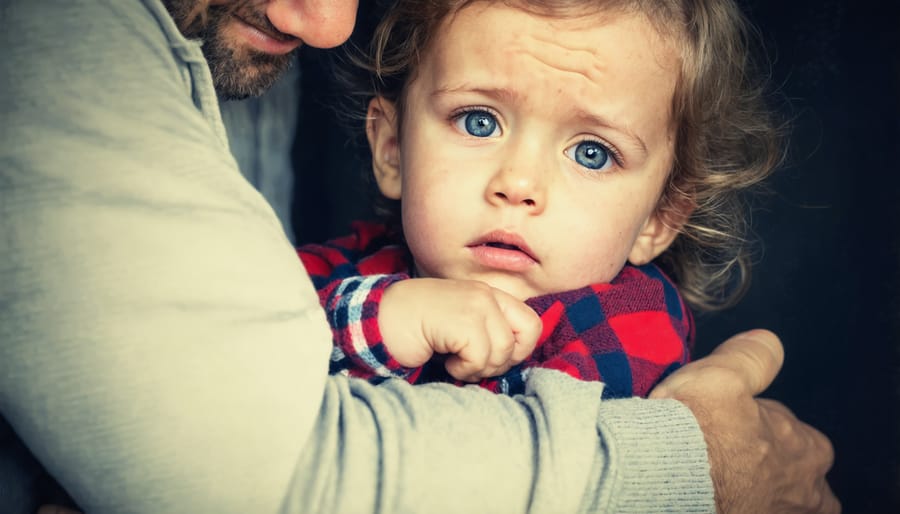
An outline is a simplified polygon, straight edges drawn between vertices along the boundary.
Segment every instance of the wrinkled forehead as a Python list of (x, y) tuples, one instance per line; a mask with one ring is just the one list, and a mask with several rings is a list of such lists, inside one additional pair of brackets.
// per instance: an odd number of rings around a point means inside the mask
[(565, 17), (549, 17), (521, 9), (507, 2), (479, 2), (464, 7), (445, 20), (429, 50), (422, 55), (418, 77), (413, 80), (409, 94), (421, 99), (422, 95), (469, 94), (468, 101), (477, 102), (480, 97), (492, 98), (501, 105), (521, 107), (522, 111), (560, 127), (571, 127), (573, 119), (597, 121), (586, 125), (616, 126), (626, 133), (636, 133), (646, 141), (664, 141), (672, 127), (672, 102), (679, 70), (677, 52), (661, 37), (643, 15), (631, 11), (601, 12)]
[[(444, 19), (444, 24), (452, 22), (452, 17), (462, 9), (474, 5), (506, 5), (539, 17), (552, 24), (554, 20), (580, 21), (585, 27), (609, 22), (623, 15), (633, 14), (643, 17), (655, 31), (658, 48), (664, 48), (666, 55), (658, 55), (658, 62), (669, 61), (666, 67), (673, 66), (675, 73), (675, 89), (672, 101), (677, 105), (684, 94), (684, 81), (695, 79), (699, 49), (688, 33), (689, 18), (693, 17), (695, 11), (710, 7), (681, 0), (461, 0), (449, 16)], [(681, 117), (680, 108), (673, 106), (670, 129), (675, 129)]]
[(686, 18), (682, 2), (674, 0), (458, 0), (449, 11), (451, 15), (466, 7), (477, 4), (500, 4), (516, 8), (547, 19), (589, 18), (604, 14), (639, 13), (644, 14), (662, 36), (677, 38), (683, 37), (683, 29)]
[[(546, 53), (545, 63), (551, 66), (559, 64), (566, 68), (566, 61), (571, 61), (569, 68), (590, 68), (601, 48), (592, 46), (599, 43), (614, 51), (619, 45), (618, 41), (600, 40), (589, 35), (594, 29), (624, 24), (634, 31), (634, 20), (640, 20), (640, 30), (646, 44), (631, 48), (637, 50), (629, 67), (643, 67), (650, 59), (657, 67), (669, 72), (674, 71), (679, 81), (682, 70), (683, 53), (680, 38), (674, 38), (673, 24), (663, 23), (664, 15), (657, 7), (662, 3), (637, 0), (477, 0), (461, 2), (439, 22), (420, 58), (443, 53), (449, 39), (466, 44), (472, 58), (463, 59), (462, 66), (487, 54), (515, 56), (517, 49), (490, 44), (499, 39), (508, 45), (535, 39), (537, 44), (525, 45), (524, 52)], [(488, 26), (483, 22), (484, 14), (496, 7), (508, 12), (517, 12), (526, 16), (513, 15), (499, 20), (507, 26)], [(512, 37), (491, 38), (498, 32)]]
[[(459, 0), (455, 1), (451, 0), (452, 5), (447, 14), (434, 29), (426, 50), (433, 45), (454, 21), (462, 10), (493, 5), (502, 5), (526, 12), (551, 24), (555, 21), (582, 22), (584, 28), (608, 22), (623, 14), (637, 14), (643, 16), (655, 30), (658, 37), (667, 46), (676, 50), (676, 57), (681, 65), (685, 59), (691, 59), (691, 53), (686, 42), (686, 18), (685, 7), (682, 2), (673, 0)], [(685, 67), (681, 66), (680, 75)]]

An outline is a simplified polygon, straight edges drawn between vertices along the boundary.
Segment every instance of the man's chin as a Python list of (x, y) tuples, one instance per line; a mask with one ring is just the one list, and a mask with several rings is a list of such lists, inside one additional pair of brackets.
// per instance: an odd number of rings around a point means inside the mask
[(239, 100), (262, 95), (275, 83), (287, 67), (274, 70), (262, 70), (250, 68), (243, 73), (239, 72), (213, 76), (214, 87), (221, 100)]
[(279, 77), (292, 65), (294, 51), (284, 54), (263, 53), (241, 39), (235, 29), (236, 20), (226, 9), (210, 9), (207, 25), (197, 36), (203, 40), (202, 51), (208, 63), (216, 91), (220, 98), (231, 100), (261, 95), (276, 82)]
[(244, 99), (248, 97), (261, 95), (275, 83), (278, 79), (292, 64), (292, 54), (274, 56), (255, 53), (238, 56), (235, 52), (229, 49), (220, 47), (207, 49), (204, 44), (204, 52), (208, 62), (216, 91), (220, 98), (228, 100)]

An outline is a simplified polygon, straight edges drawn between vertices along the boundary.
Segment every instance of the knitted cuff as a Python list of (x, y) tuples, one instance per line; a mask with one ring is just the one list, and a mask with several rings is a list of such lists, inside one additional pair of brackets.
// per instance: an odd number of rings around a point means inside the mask
[(711, 478), (704, 436), (690, 410), (678, 400), (640, 400), (606, 401), (601, 404), (597, 428), (610, 447), (611, 468), (616, 470), (618, 486), (610, 499), (610, 511), (620, 513), (644, 513), (656, 511), (662, 505), (668, 505), (671, 512), (694, 512), (715, 513), (714, 489)]

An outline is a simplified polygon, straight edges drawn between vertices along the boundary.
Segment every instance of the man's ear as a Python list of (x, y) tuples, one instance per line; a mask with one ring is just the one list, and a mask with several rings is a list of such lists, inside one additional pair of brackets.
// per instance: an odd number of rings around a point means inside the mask
[(643, 227), (635, 241), (627, 260), (633, 265), (640, 265), (647, 264), (666, 250), (678, 235), (693, 211), (694, 205), (691, 201), (685, 198), (681, 198), (671, 202), (668, 208), (658, 207), (645, 222)]
[(382, 97), (375, 97), (370, 101), (367, 113), (366, 132), (372, 156), (372, 163), (375, 179), (382, 194), (389, 199), (396, 200), (400, 199), (401, 193), (401, 179), (399, 159), (398, 124), (396, 109), (394, 103)]

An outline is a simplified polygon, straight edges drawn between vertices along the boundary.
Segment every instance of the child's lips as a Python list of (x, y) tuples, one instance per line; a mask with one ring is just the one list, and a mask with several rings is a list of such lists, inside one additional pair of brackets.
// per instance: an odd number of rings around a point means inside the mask
[(513, 233), (502, 231), (494, 231), (476, 239), (467, 246), (472, 252), (476, 260), (485, 267), (517, 272), (525, 271), (539, 262), (532, 251), (522, 237)]

